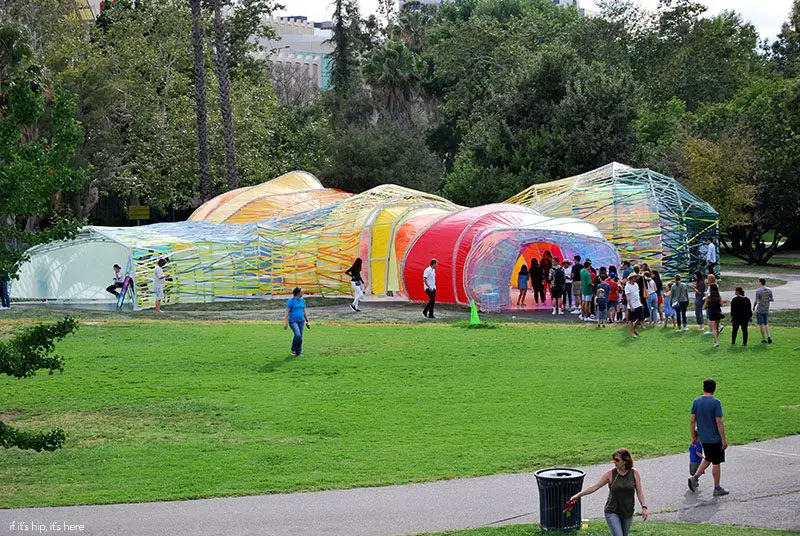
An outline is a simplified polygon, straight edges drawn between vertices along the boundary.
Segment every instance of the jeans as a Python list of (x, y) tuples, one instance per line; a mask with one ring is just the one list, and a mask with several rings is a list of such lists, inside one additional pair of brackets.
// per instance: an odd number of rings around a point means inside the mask
[(545, 303), (545, 299), (544, 288), (542, 284), (533, 285), (533, 290), (535, 303), (537, 304), (541, 301), (542, 305)]
[(688, 327), (686, 316), (687, 311), (689, 302), (678, 302), (678, 306), (676, 309), (677, 323), (678, 327), (685, 326), (683, 327)]
[(659, 317), (658, 312), (658, 296), (656, 293), (648, 294), (647, 302), (649, 311), (649, 315), (650, 321), (654, 323), (658, 322)]
[(611, 532), (612, 536), (627, 536), (629, 532), (633, 517), (621, 518), (618, 514), (612, 513), (605, 513), (605, 518), (608, 526)]
[(300, 355), (302, 352), (302, 346), (304, 325), (304, 321), (289, 321), (289, 326), (292, 331), (294, 335), (292, 342), (292, 346), (291, 351), (297, 355)]
[(10, 306), (10, 301), (9, 282), (4, 280), (0, 282), (0, 304), (2, 307), (9, 308)]
[(704, 313), (703, 315), (704, 298), (698, 299), (696, 296), (695, 303), (695, 312), (697, 325), (702, 326), (704, 323)]
[(434, 317), (434, 309), (436, 293), (436, 289), (426, 289), (425, 291), (429, 298), (429, 302), (428, 302), (423, 310), (423, 315), (432, 318)]
[(359, 307), (359, 303), (364, 294), (363, 290), (362, 285), (358, 284), (355, 282), (350, 282), (354, 292), (354, 300), (352, 304), (356, 309)]

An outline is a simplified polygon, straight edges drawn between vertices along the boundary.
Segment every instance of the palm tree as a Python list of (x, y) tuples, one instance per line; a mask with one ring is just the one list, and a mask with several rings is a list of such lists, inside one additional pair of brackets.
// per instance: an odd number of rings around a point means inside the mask
[(214, 0), (213, 5), (214, 14), (213, 25), (215, 37), (214, 52), (215, 67), (218, 83), (220, 110), (223, 122), (223, 135), (225, 143), (226, 163), (228, 186), (230, 190), (238, 188), (238, 183), (235, 154), (235, 130), (233, 116), (227, 49), (225, 38), (225, 30), (221, 12), (221, 0)]
[(0, 93), (5, 93), (13, 71), (24, 59), (32, 55), (32, 47), (27, 33), (24, 27), (18, 24), (10, 22), (5, 22), (0, 25)]
[(416, 89), (425, 72), (426, 64), (418, 55), (413, 53), (401, 42), (389, 40), (384, 46), (375, 50), (364, 67), (363, 71), (365, 79), (372, 89), (377, 101), (383, 109), (389, 120), (394, 121), (405, 127), (411, 127), (411, 105), (415, 96)]
[(429, 15), (421, 11), (405, 11), (399, 17), (392, 33), (394, 38), (400, 40), (414, 53), (419, 54), (423, 52), (427, 44), (427, 30), (430, 19)]
[(200, 187), (201, 201), (205, 202), (212, 197), (212, 191), (210, 179), (210, 171), (208, 141), (208, 132), (205, 81), (206, 73), (204, 55), (201, 0), (188, 0), (192, 18), (192, 37), (194, 57), (194, 77), (197, 120), (198, 155), (200, 174)]

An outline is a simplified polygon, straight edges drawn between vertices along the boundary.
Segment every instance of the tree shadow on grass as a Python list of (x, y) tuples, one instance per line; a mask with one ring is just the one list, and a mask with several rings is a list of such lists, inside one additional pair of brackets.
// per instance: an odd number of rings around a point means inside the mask
[(297, 359), (297, 356), (290, 355), (283, 359), (278, 359), (269, 361), (261, 366), (258, 370), (258, 372), (263, 373), (271, 373), (277, 370), (293, 361)]

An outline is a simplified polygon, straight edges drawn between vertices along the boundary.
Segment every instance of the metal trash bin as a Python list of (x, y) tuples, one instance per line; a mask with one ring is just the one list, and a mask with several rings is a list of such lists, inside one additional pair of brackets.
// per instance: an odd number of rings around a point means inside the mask
[(580, 529), (581, 523), (581, 505), (580, 500), (567, 512), (562, 511), (565, 505), (573, 495), (581, 491), (585, 475), (581, 470), (566, 468), (551, 468), (540, 470), (535, 473), (539, 491), (540, 524), (542, 530), (567, 532)]

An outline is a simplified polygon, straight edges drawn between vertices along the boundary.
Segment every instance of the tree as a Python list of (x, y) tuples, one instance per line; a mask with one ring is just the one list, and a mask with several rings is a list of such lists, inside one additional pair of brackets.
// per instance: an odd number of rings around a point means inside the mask
[[(32, 62), (32, 50), (29, 46), (25, 30), (11, 23), (0, 23), (0, 35), (17, 41), (5, 41), (0, 56), (0, 70), (3, 74), (3, 84), (0, 90), (0, 190), (3, 194), (0, 198), (0, 280), (15, 279), (20, 266), (27, 258), (26, 250), (34, 245), (75, 236), (79, 223), (66, 211), (52, 211), (51, 201), (59, 192), (80, 187), (85, 179), (85, 173), (70, 166), (77, 145), (83, 134), (80, 124), (75, 119), (75, 105), (71, 94), (50, 87), (38, 66)], [(45, 216), (50, 220), (43, 225), (41, 221)]]
[(785, 77), (794, 77), (800, 75), (800, 0), (794, 0), (791, 11), (789, 15), (789, 20), (783, 23), (782, 28), (777, 40), (771, 45), (772, 60), (781, 74)]
[(426, 73), (426, 65), (422, 59), (400, 42), (389, 40), (382, 47), (375, 49), (364, 66), (363, 70), (365, 81), (369, 84), (379, 108), (386, 119), (406, 128), (410, 128), (412, 124), (412, 117), (411, 106), (414, 99), (416, 90), (421, 80)]
[(213, 0), (213, 26), (215, 38), (214, 45), (214, 58), (215, 72), (217, 76), (220, 108), (223, 125), (223, 135), (225, 142), (226, 168), (228, 184), (230, 190), (238, 188), (238, 182), (236, 164), (235, 131), (231, 99), (231, 92), (225, 27), (222, 17), (221, 8), (222, 0)]
[(192, 28), (192, 39), (194, 63), (194, 94), (196, 110), (197, 136), (197, 150), (200, 178), (200, 191), (201, 201), (205, 202), (212, 197), (212, 188), (209, 169), (210, 167), (208, 149), (208, 124), (205, 86), (206, 82), (206, 70), (205, 66), (201, 0), (188, 0), (191, 12)]
[(360, 19), (358, 5), (355, 0), (335, 0), (332, 34), (330, 41), (334, 49), (330, 55), (331, 72), (330, 81), (333, 91), (333, 98), (331, 102), (337, 121), (345, 124), (359, 119), (356, 103), (360, 100), (361, 86), (359, 75), (359, 52), (361, 45), (361, 38)]
[[(39, 324), (16, 335), (7, 341), (0, 341), (0, 373), (20, 379), (31, 377), (39, 370), (48, 370), (51, 375), (56, 371), (63, 372), (64, 366), (63, 357), (56, 355), (51, 355), (54, 349), (54, 343), (75, 332), (78, 327), (77, 321), (70, 317), (66, 317), (62, 320), (52, 325)], [(52, 451), (61, 448), (66, 438), (65, 432), (59, 428), (46, 432), (31, 432), (19, 430), (0, 421), (0, 448), (17, 448), (34, 450), (38, 452), (43, 450)]]

